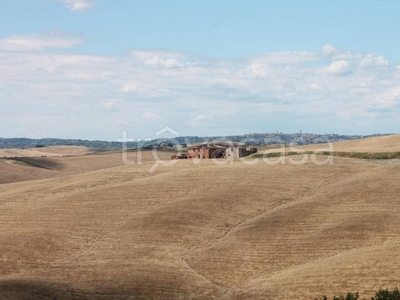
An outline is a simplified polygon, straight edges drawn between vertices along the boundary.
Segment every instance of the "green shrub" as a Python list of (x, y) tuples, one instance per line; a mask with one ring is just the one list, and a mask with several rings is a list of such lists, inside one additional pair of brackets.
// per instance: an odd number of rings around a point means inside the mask
[(392, 291), (390, 291), (387, 289), (384, 290), (382, 289), (377, 292), (376, 292), (375, 296), (370, 299), (373, 300), (400, 300), (400, 293), (398, 289), (397, 288)]
[[(347, 295), (346, 296), (340, 295), (342, 296), (336, 296), (331, 299), (333, 300), (358, 300), (359, 298), (359, 294), (357, 293), (347, 293)], [(330, 300), (325, 296), (324, 296), (320, 299), (323, 300)], [(319, 300), (318, 298), (314, 298), (314, 300)]]
[[(400, 292), (397, 288), (392, 291), (391, 291), (387, 289), (382, 289), (375, 293), (375, 296), (371, 297), (371, 300), (400, 300)], [(359, 298), (359, 294), (357, 293), (347, 293), (346, 297), (342, 295), (333, 297), (331, 300), (358, 300)], [(323, 300), (328, 300), (330, 299), (325, 296), (324, 296), (320, 299)], [(314, 298), (314, 300), (319, 300), (319, 298)]]
[(334, 296), (332, 300), (358, 300), (359, 298), (359, 297), (358, 293), (352, 294), (354, 293), (347, 293), (347, 294), (344, 298), (344, 296), (335, 297)]

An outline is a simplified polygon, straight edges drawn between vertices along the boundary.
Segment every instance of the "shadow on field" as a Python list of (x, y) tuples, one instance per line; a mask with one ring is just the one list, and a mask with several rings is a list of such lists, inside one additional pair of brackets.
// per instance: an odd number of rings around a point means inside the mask
[(31, 282), (16, 280), (12, 280), (8, 281), (0, 281), (0, 299), (3, 300), (38, 300), (73, 299), (88, 299), (83, 296), (79, 297), (79, 295), (71, 290), (66, 286), (57, 285), (41, 282)]
[[(175, 298), (176, 294), (165, 293), (165, 291), (159, 290), (159, 286), (151, 280), (144, 282), (139, 281), (130, 288), (122, 287), (118, 288), (105, 286), (99, 290), (79, 290), (63, 284), (45, 282), (43, 281), (21, 280), (4, 280), (0, 282), (0, 300), (112, 300), (157, 299)], [(136, 286), (138, 282), (140, 286)]]
[(55, 170), (60, 169), (62, 165), (56, 162), (50, 158), (43, 158), (35, 157), (31, 158), (25, 157), (19, 157), (17, 158), (8, 158), (11, 160), (33, 167), (45, 169), (50, 170)]

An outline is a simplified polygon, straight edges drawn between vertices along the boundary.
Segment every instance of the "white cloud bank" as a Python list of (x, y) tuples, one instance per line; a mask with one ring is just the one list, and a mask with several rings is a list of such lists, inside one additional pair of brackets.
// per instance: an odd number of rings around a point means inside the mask
[(238, 60), (210, 59), (200, 59), (186, 53), (157, 50), (135, 50), (124, 56), (108, 56), (57, 54), (45, 53), (47, 48), (69, 48), (81, 43), (79, 39), (70, 38), (60, 33), (51, 35), (19, 37), (23, 42), (17, 42), (16, 37), (0, 40), (0, 106), (2, 113), (0, 124), (0, 136), (10, 136), (91, 138), (115, 140), (124, 129), (137, 138), (153, 137), (153, 133), (165, 126), (173, 128), (183, 135), (233, 134), (260, 131), (265, 132), (279, 130), (293, 132), (302, 129), (306, 131), (351, 133), (394, 132), (400, 121), (400, 73), (397, 66), (391, 66), (381, 55), (343, 50), (337, 50), (334, 46), (326, 45), (319, 52), (285, 52), (265, 53)]
[(389, 63), (381, 56), (369, 54), (367, 54), (362, 58), (360, 62), (360, 66), (365, 69), (376, 68), (385, 68), (389, 66)]

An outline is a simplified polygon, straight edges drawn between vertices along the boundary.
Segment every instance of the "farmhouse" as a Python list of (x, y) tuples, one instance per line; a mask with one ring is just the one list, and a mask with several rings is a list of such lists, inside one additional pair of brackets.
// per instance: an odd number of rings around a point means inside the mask
[(187, 149), (187, 154), (183, 154), (179, 156), (174, 155), (170, 158), (175, 159), (211, 159), (215, 158), (236, 157), (244, 157), (257, 152), (257, 148), (253, 147), (249, 147), (243, 143), (221, 142), (206, 142), (198, 144), (189, 145)]

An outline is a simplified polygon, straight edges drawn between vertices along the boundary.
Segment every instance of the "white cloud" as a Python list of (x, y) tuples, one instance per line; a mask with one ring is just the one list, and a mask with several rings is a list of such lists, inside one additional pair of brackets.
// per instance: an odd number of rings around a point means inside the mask
[(136, 84), (132, 83), (124, 83), (121, 89), (124, 93), (130, 93), (134, 92), (138, 90), (138, 86)]
[(259, 55), (253, 57), (252, 61), (256, 63), (275, 64), (281, 65), (286, 64), (299, 64), (304, 62), (308, 62), (318, 60), (318, 53), (308, 52), (285, 51), (282, 52), (269, 52)]
[(322, 90), (322, 89), (318, 84), (314, 83), (310, 85), (311, 90), (318, 91), (318, 90)]
[(253, 63), (249, 66), (250, 70), (251, 74), (252, 74), (257, 78), (262, 78), (268, 75), (271, 75), (271, 70), (268, 66), (268, 65), (261, 63)]
[(388, 108), (392, 107), (400, 102), (400, 86), (396, 86), (388, 89), (381, 93), (378, 93), (375, 97), (374, 102), (374, 106), (382, 108)]
[(340, 75), (347, 75), (351, 70), (351, 64), (353, 64), (355, 68), (363, 69), (384, 68), (389, 67), (389, 62), (379, 55), (368, 53), (364, 54), (359, 52), (344, 50), (339, 50), (329, 44), (325, 44), (322, 49), (322, 56), (333, 60), (331, 65), (328, 67), (328, 71), (333, 74)]
[(351, 93), (356, 94), (367, 94), (371, 93), (371, 89), (366, 87), (362, 88), (364, 87), (358, 87), (360, 88), (355, 88), (350, 91)]
[(202, 114), (198, 115), (195, 117), (191, 119), (187, 120), (186, 124), (189, 126), (197, 126), (203, 122), (201, 121), (213, 121), (209, 123), (212, 124), (216, 125), (220, 124), (223, 119), (228, 118), (235, 115), (235, 113), (232, 109), (234, 107), (230, 108), (228, 107), (224, 109), (214, 109), (208, 110)]
[(336, 61), (333, 61), (326, 69), (330, 75), (331, 74), (340, 76), (344, 76), (347, 75), (352, 72), (352, 67), (350, 62), (345, 60), (340, 60)]
[(143, 120), (144, 119), (147, 120), (151, 120), (158, 119), (158, 116), (155, 114), (151, 112), (147, 111), (142, 115)]
[(384, 68), (389, 66), (389, 63), (381, 56), (369, 54), (367, 54), (361, 59), (360, 64), (361, 68), (365, 69), (378, 68)]
[(325, 44), (322, 49), (322, 53), (324, 57), (329, 57), (333, 56), (336, 52), (337, 51), (335, 47), (329, 44)]
[(336, 60), (346, 60), (359, 59), (363, 57), (363, 54), (358, 52), (340, 49), (335, 48), (333, 45), (329, 44), (325, 44), (322, 49), (322, 53), (323, 57), (330, 58)]
[(59, 31), (53, 31), (46, 34), (41, 34), (9, 37), (9, 38), (0, 39), (0, 50), (11, 51), (40, 51), (51, 48), (55, 49), (59, 49), (70, 48), (78, 45), (82, 43), (82, 41), (80, 38), (69, 36)]
[(200, 121), (207, 120), (211, 120), (212, 118), (211, 116), (207, 116), (203, 114), (202, 114), (198, 116), (193, 120)]
[[(385, 60), (378, 55), (370, 53), (361, 53), (348, 60), (334, 58), (337, 53), (327, 59), (320, 51), (306, 55), (284, 52), (232, 60), (222, 59), (201, 59), (182, 53), (159, 50), (136, 50), (126, 55), (114, 56), (79, 55), (46, 53), (46, 46), (28, 47), (41, 50), (28, 52), (0, 50), (0, 105), (4, 117), (0, 121), (0, 136), (11, 135), (15, 136), (30, 135), (34, 132), (43, 136), (59, 136), (63, 137), (115, 139), (119, 137), (121, 130), (128, 130), (130, 135), (143, 138), (154, 136), (154, 132), (165, 126), (179, 129), (180, 135), (197, 135), (224, 134), (249, 131), (292, 130), (287, 124), (297, 125), (303, 121), (316, 130), (355, 132), (357, 128), (354, 123), (370, 122), (373, 129), (380, 121), (367, 112), (368, 108), (391, 108), (399, 102), (399, 70), (394, 66), (386, 65)], [(381, 112), (382, 128), (399, 121)], [(24, 119), (35, 118), (29, 131), (23, 129)], [(366, 71), (362, 68), (373, 65)], [(331, 76), (349, 74), (353, 76)], [(179, 72), (174, 68), (179, 66)]]
[(175, 69), (182, 68), (184, 64), (180, 64), (176, 59), (171, 58), (163, 59), (157, 56), (154, 56), (154, 57), (145, 61), (145, 65), (155, 68)]
[(143, 61), (151, 59), (155, 57), (158, 57), (162, 59), (172, 58), (175, 59), (179, 59), (185, 56), (184, 54), (180, 52), (176, 52), (165, 50), (134, 50), (130, 52), (130, 55), (135, 58)]
[(116, 109), (117, 107), (117, 102), (112, 100), (107, 100), (102, 103), (103, 108), (105, 108), (107, 110), (112, 111)]
[(74, 12), (76, 12), (81, 13), (89, 10), (92, 9), (96, 2), (88, 0), (58, 0), (64, 3), (67, 8)]

